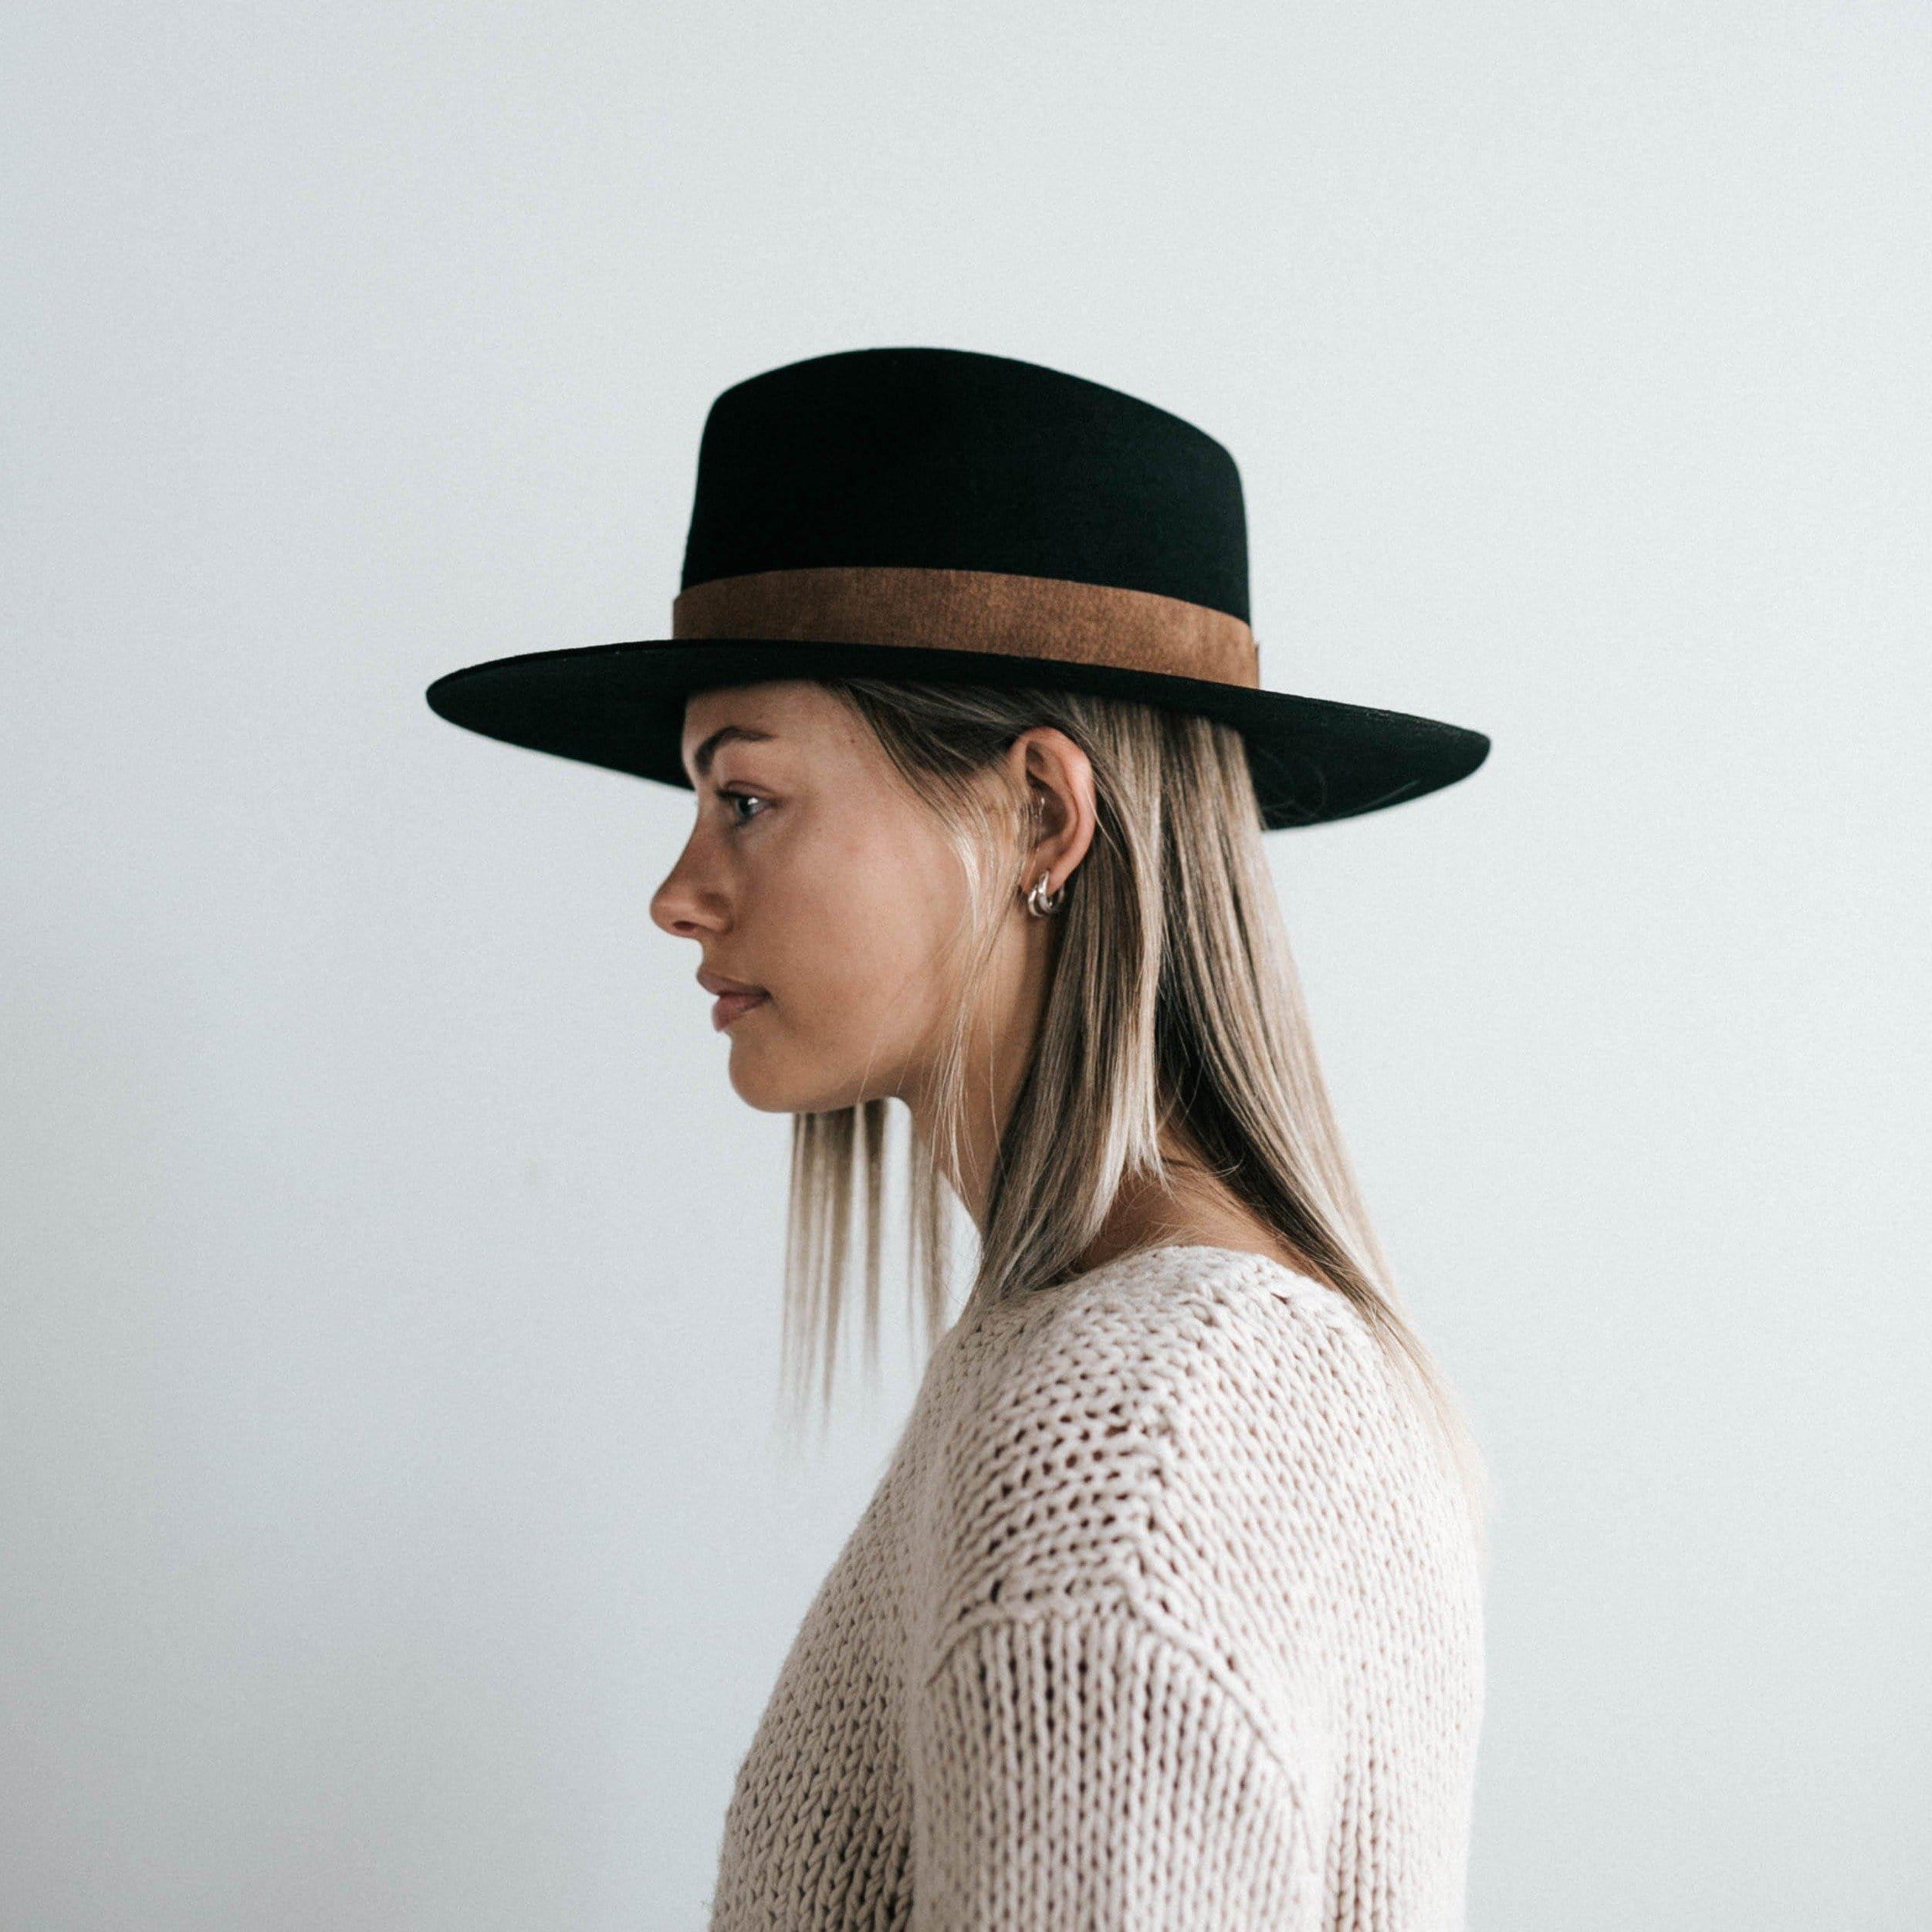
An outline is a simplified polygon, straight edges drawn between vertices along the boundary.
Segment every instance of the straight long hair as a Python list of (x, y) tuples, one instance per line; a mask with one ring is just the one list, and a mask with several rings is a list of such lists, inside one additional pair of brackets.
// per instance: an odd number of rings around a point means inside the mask
[[(933, 1075), (939, 1146), (909, 1125), (906, 1257), (927, 1352), (941, 1334), (949, 1298), (953, 1190), (976, 996), (1032, 847), (1027, 801), (986, 777), (1020, 733), (1042, 724), (1063, 730), (1091, 761), (1098, 824), (1090, 850), (1069, 880), (1038, 1040), (1000, 1138), (966, 1307), (990, 1304), (1066, 1279), (1098, 1234), (1123, 1185), (1145, 1176), (1165, 1186), (1164, 1124), (1321, 1280), (1352, 1302), (1430, 1422), (1437, 1449), (1457, 1477), (1485, 1565), (1490, 1487), (1487, 1466), (1455, 1394), (1403, 1307), (1335, 1120), (1263, 844), (1263, 827), (1245, 746), (1237, 730), (1216, 720), (1094, 693), (845, 678), (820, 680), (869, 725), (899, 773), (949, 835), (966, 883), (966, 911), (948, 963), (956, 978), (950, 1030)], [(837, 1110), (793, 1115), (781, 1375), (800, 1417), (817, 1365), (822, 1419), (830, 1411), (852, 1254), (861, 1247), (865, 1359), (876, 1368), (889, 1102), (876, 1098)]]

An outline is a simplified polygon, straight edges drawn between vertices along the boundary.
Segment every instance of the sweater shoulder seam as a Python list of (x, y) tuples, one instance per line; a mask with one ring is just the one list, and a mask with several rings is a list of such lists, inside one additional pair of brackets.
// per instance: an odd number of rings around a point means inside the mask
[(1099, 1605), (1090, 1602), (1048, 1605), (1027, 1613), (1003, 1610), (973, 1616), (952, 1633), (922, 1678), (922, 1688), (929, 1689), (966, 1645), (1000, 1628), (1016, 1629), (1029, 1624), (1056, 1622), (1101, 1626), (1121, 1621), (1136, 1626), (1158, 1645), (1189, 1660), (1221, 1702), (1235, 1714), (1243, 1730), (1287, 1783), (1298, 1806), (1303, 1799), (1304, 1775), (1282, 1753), (1253, 1693), (1200, 1637), (1155, 1606), (1125, 1591)]

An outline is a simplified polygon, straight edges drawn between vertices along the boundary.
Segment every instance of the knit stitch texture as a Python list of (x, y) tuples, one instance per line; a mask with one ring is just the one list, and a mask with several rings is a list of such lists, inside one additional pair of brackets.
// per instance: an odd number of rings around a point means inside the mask
[(1484, 1670), (1480, 1568), (1459, 1490), (1358, 1312), (1339, 1293), (1262, 1256), (1193, 1244), (1144, 1250), (956, 1321), (935, 1348), (888, 1470), (805, 1615), (734, 1785), (710, 1910), (715, 1932), (1460, 1932)]

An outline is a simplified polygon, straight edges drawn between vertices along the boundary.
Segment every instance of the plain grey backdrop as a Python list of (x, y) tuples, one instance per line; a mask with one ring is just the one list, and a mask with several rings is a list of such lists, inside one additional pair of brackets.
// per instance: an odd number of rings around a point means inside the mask
[(1244, 472), (1264, 680), (1487, 730), (1488, 766), (1438, 796), (1270, 844), (1337, 1104), (1413, 1311), (1470, 1406), (1497, 1481), (1487, 1707), (1469, 1896), (1475, 1932), (1914, 1928), (1930, 1920), (1924, 1051), (1932, 12), (1886, 4), (535, 5), (58, 4), (12, 6), (5, 19), (4, 1113), (0, 1113), (0, 1923), (11, 1932), (601, 1932), (701, 1924), (731, 1779), (799, 1617), (884, 1467), (917, 1369), (896, 1321), (877, 1392), (856, 1382), (822, 1448), (792, 1453), (773, 1427), (788, 1124), (736, 1101), (687, 946), (651, 925), (647, 903), (689, 830), (689, 795), (462, 733), (426, 708), (431, 678), (484, 657), (666, 634), (705, 408), (733, 381), (834, 348), (924, 343), (1023, 356), (1145, 395), (1226, 440)]

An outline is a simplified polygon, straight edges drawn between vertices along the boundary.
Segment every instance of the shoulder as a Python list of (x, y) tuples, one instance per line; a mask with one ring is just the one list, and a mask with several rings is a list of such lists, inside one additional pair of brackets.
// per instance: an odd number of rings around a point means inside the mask
[(1228, 1541), (1255, 1530), (1277, 1543), (1335, 1518), (1338, 1497), (1372, 1474), (1390, 1411), (1381, 1345), (1347, 1297), (1262, 1256), (1182, 1246), (1142, 1253), (989, 1312), (959, 1354), (948, 1400), (937, 1411), (922, 1514), (931, 1579), (956, 1619), (1047, 1605), (1170, 1599), (1172, 1578), (1189, 1566), (1226, 1568)]
[(1125, 1445), (1134, 1433), (1128, 1422), (1166, 1433), (1183, 1421), (1204, 1432), (1220, 1426), (1241, 1431), (1287, 1426), (1298, 1406), (1368, 1398), (1380, 1384), (1381, 1347), (1361, 1311), (1340, 1291), (1259, 1254), (1189, 1244), (1144, 1251), (996, 1310), (976, 1338), (974, 1402), (980, 1413), (1064, 1430), (1105, 1417), (1118, 1426), (1101, 1433)]

